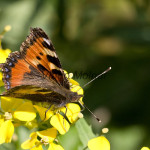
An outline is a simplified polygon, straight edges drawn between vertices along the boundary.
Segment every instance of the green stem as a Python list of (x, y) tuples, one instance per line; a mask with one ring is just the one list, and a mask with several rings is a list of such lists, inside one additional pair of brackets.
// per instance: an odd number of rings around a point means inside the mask
[(77, 130), (81, 143), (82, 141), (83, 148), (87, 148), (88, 141), (93, 138), (97, 136), (93, 133), (93, 132), (91, 128), (91, 126), (89, 126), (84, 118), (81, 119), (80, 119), (76, 122), (75, 126)]

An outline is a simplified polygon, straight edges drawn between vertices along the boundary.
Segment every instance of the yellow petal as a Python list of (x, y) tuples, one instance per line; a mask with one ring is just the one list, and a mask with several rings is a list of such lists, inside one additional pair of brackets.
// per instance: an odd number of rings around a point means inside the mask
[[(78, 104), (70, 103), (69, 103), (66, 105), (67, 109), (67, 114), (66, 115), (67, 117), (71, 123), (75, 122), (78, 118), (78, 116), (80, 112), (81, 109)], [(66, 108), (64, 106), (61, 110), (65, 115), (66, 109)]]
[(63, 70), (66, 77), (67, 79), (68, 77), (68, 72), (65, 70)]
[(1, 71), (0, 73), (0, 86), (3, 86), (4, 84), (2, 80), (2, 76), (3, 78)]
[(80, 95), (83, 95), (83, 90), (80, 86), (76, 85), (72, 85), (71, 87), (71, 91), (76, 92)]
[(0, 127), (1, 125), (4, 121), (4, 118), (1, 118), (0, 121)]
[[(47, 109), (47, 108), (41, 107), (42, 106), (34, 105), (35, 108), (36, 108), (37, 111), (37, 110), (40, 116), (40, 117), (42, 121), (45, 121), (49, 119), (53, 115), (53, 112)], [(45, 118), (45, 112), (46, 112), (46, 118)], [(48, 110), (48, 111), (47, 110)], [(46, 111), (47, 111), (47, 112)]]
[(52, 126), (56, 128), (59, 132), (60, 134), (64, 134), (69, 130), (70, 126), (68, 122), (66, 121), (67, 120), (62, 118), (64, 117), (59, 114), (55, 114), (57, 115), (53, 115), (51, 118), (50, 122)]
[(35, 146), (35, 144), (37, 141), (37, 136), (36, 132), (34, 132), (30, 134), (30, 139), (29, 139), (21, 144), (22, 149), (30, 149)]
[(90, 150), (110, 150), (110, 144), (108, 140), (103, 136), (99, 136), (99, 137), (94, 138), (88, 141), (88, 146)]
[(32, 148), (31, 150), (43, 150), (42, 145), (41, 143), (40, 145), (38, 145)]
[(17, 111), (14, 111), (14, 116), (13, 114), (14, 118), (15, 118), (22, 121), (30, 121), (34, 119), (35, 119), (36, 115), (35, 111), (31, 102), (26, 102), (24, 103), (19, 107), (15, 110)]
[(8, 58), (9, 53), (11, 53), (11, 50), (9, 49), (4, 50), (0, 49), (0, 63), (5, 63), (7, 56)]
[(80, 84), (76, 81), (72, 79), (69, 79), (69, 82), (73, 85), (78, 85)]
[[(84, 91), (83, 90), (80, 86), (76, 85), (72, 85), (71, 87), (71, 91), (79, 93), (77, 94), (79, 95), (83, 95)], [(83, 100), (82, 102), (83, 97), (82, 96), (79, 100), (81, 104), (83, 104)]]
[(49, 142), (47, 143), (51, 142), (56, 138), (57, 134), (57, 130), (54, 128), (50, 128), (42, 131), (37, 131), (38, 136), (41, 137), (41, 138), (47, 140), (44, 142)]
[(54, 143), (50, 143), (50, 145), (48, 149), (49, 150), (64, 150), (63, 147)]
[(148, 147), (144, 147), (140, 150), (150, 150)]
[(15, 98), (9, 97), (7, 97), (1, 96), (1, 106), (3, 110), (7, 112), (12, 112), (10, 111), (14, 110), (24, 102), (22, 99)]
[(14, 132), (14, 127), (11, 121), (10, 120), (6, 120), (8, 121), (3, 122), (0, 127), (0, 144), (4, 143), (8, 143), (11, 142), (12, 136)]

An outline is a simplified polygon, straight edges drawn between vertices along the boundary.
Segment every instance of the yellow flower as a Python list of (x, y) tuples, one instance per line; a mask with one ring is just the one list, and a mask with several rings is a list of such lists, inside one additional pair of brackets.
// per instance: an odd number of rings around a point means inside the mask
[(4, 29), (0, 35), (0, 63), (4, 63), (6, 60), (6, 59), (11, 51), (10, 49), (4, 49), (6, 50), (2, 49), (1, 40), (6, 32), (8, 32), (11, 28), (12, 27), (8, 25), (4, 27)]
[[(50, 120), (50, 124), (58, 130), (60, 134), (64, 134), (69, 130), (70, 126), (70, 125), (67, 120), (66, 120), (64, 116), (63, 117), (60, 113), (56, 113), (58, 114), (53, 115)], [(60, 112), (63, 112), (66, 116), (70, 123), (73, 123), (78, 120), (80, 114), (81, 108), (80, 109), (79, 105), (73, 103), (69, 103), (66, 105), (66, 109), (64, 106), (61, 110), (60, 108)]]
[[(37, 110), (40, 116), (41, 119), (42, 121), (47, 121), (55, 113), (52, 111), (47, 109), (48, 109), (40, 106), (42, 106), (34, 105), (35, 108), (36, 108), (37, 111)], [(45, 114), (45, 113), (47, 113)], [(48, 111), (47, 110), (48, 110)], [(46, 116), (45, 116), (46, 115)], [(45, 118), (46, 117), (46, 118)]]
[[(68, 78), (71, 88), (72, 93), (73, 92), (77, 92), (79, 95), (83, 95), (83, 90), (80, 86), (78, 82), (72, 79), (73, 75), (74, 74), (70, 73), (69, 74), (65, 71), (64, 71), (66, 75), (67, 79)], [(79, 99), (82, 100), (82, 97)]]
[(57, 135), (57, 130), (54, 128), (48, 128), (48, 129), (41, 131), (39, 131), (31, 133), (30, 138), (31, 139), (29, 139), (23, 143), (22, 143), (21, 147), (24, 149), (40, 150), (43, 150), (42, 145), (48, 145), (49, 143), (49, 147), (48, 150), (63, 150), (63, 148), (59, 145), (52, 142), (55, 140), (55, 139)]
[(66, 105), (66, 109), (64, 106), (61, 110), (65, 115), (66, 110), (67, 111), (66, 115), (68, 119), (70, 122), (71, 123), (75, 122), (75, 120), (76, 122), (79, 117), (79, 114), (81, 110), (81, 108), (79, 107), (80, 106), (74, 103), (69, 103), (67, 104)]
[(148, 147), (144, 147), (140, 150), (150, 150)]
[(53, 143), (51, 143), (48, 149), (49, 150), (64, 150), (63, 147), (60, 146), (60, 145)]
[(5, 49), (7, 50), (0, 49), (0, 63), (5, 63), (6, 59), (11, 52), (11, 50), (9, 49)]
[(16, 98), (4, 97), (3, 95), (1, 98), (1, 108), (6, 112), (8, 112), (12, 114), (14, 119), (16, 119), (22, 121), (31, 121), (35, 119), (36, 115), (36, 113), (33, 106), (31, 102), (24, 102), (24, 100)]
[(99, 137), (94, 138), (88, 141), (88, 148), (91, 150), (110, 150), (110, 144), (108, 140), (103, 136), (99, 136)]
[(22, 142), (21, 147), (24, 149), (28, 149), (37, 148), (37, 150), (39, 149), (40, 150), (42, 149), (42, 145), (38, 139), (37, 138), (37, 134), (38, 133), (34, 132), (30, 134), (30, 139), (29, 139), (23, 143)]
[[(56, 110), (56, 114), (55, 111), (48, 110), (47, 112), (47, 109), (37, 105), (34, 105), (34, 106), (37, 110), (42, 121), (45, 121), (49, 119), (50, 117), (50, 124), (58, 130), (60, 134), (64, 134), (69, 130), (70, 126), (70, 125), (66, 119), (60, 114), (61, 112), (67, 116), (65, 117), (67, 117), (70, 122), (71, 123), (75, 122), (79, 117), (78, 116), (81, 110), (79, 106), (79, 105), (72, 103), (70, 103), (66, 105), (66, 107), (67, 108), (63, 107), (57, 111)], [(46, 119), (45, 116), (45, 111), (46, 113)], [(65, 113), (66, 111), (66, 114)]]
[(14, 127), (11, 121), (12, 120), (8, 120), (4, 121), (4, 119), (0, 119), (1, 120), (0, 123), (1, 121), (0, 126), (0, 144), (5, 143), (7, 143), (11, 142), (11, 139), (14, 132)]
[(25, 102), (18, 107), (16, 109), (13, 113), (14, 118), (19, 120), (22, 121), (31, 121), (35, 119), (36, 115), (35, 111), (31, 102)]
[(69, 130), (70, 126), (68, 122), (63, 116), (58, 113), (58, 114), (52, 116), (51, 120), (50, 121), (51, 125), (56, 128), (59, 132), (60, 134), (64, 134)]
[(5, 143), (11, 142), (11, 139), (14, 132), (14, 126), (18, 126), (22, 124), (24, 124), (25, 120), (27, 122), (29, 122), (35, 119), (36, 115), (35, 111), (34, 110), (33, 106), (31, 102), (25, 102), (21, 99), (20, 99), (5, 97), (2, 96), (1, 99), (1, 107), (3, 111), (5, 111), (6, 112), (1, 115), (0, 116), (1, 120), (0, 118), (0, 144)]

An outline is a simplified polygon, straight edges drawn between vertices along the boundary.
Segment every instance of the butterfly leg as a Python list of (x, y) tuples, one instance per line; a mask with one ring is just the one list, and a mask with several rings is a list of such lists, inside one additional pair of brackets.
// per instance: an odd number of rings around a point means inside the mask
[(46, 118), (46, 113), (49, 111), (52, 106), (52, 103), (45, 112), (45, 116), (43, 120), (42, 120), (43, 122)]
[(66, 116), (67, 113), (67, 106), (63, 106), (66, 108), (65, 114), (64, 112), (63, 122), (63, 126), (66, 132), (67, 132), (66, 128), (65, 127), (65, 120), (64, 120)]
[(82, 108), (81, 111), (81, 112), (85, 110), (84, 104), (82, 104), (78, 99), (78, 102)]

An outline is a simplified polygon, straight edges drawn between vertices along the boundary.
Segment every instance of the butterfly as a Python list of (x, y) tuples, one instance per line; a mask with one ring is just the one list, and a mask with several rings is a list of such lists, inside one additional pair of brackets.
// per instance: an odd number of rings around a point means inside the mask
[(76, 92), (72, 92), (70, 88), (69, 82), (62, 68), (54, 47), (51, 41), (46, 34), (41, 28), (31, 28), (29, 36), (27, 36), (26, 40), (21, 44), (20, 51), (11, 52), (4, 64), (0, 64), (0, 68), (2, 68), (3, 80), (5, 87), (7, 91), (6, 91), (0, 95), (5, 96), (30, 100), (33, 102), (39, 102), (48, 104), (45, 107), (52, 105), (57, 108), (62, 107), (71, 102), (77, 102), (84, 95), (80, 95)]

